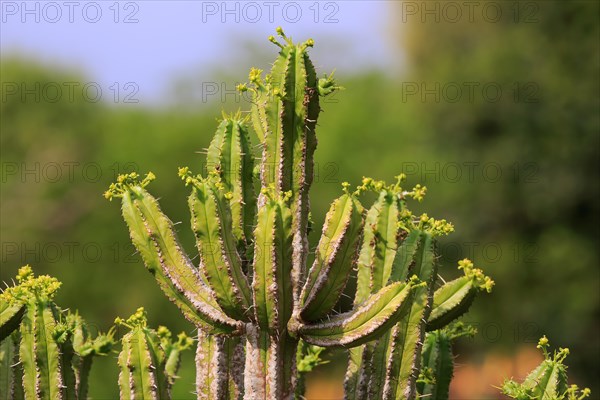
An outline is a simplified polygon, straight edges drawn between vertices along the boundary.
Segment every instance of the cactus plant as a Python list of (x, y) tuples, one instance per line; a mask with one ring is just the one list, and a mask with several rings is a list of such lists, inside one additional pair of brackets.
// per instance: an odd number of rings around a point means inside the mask
[(417, 381), (417, 389), (419, 396), (427, 398), (441, 400), (449, 398), (449, 389), (454, 370), (454, 360), (452, 350), (452, 342), (457, 339), (464, 336), (474, 336), (476, 330), (469, 326), (465, 326), (462, 322), (458, 322), (443, 329), (427, 332), (422, 350), (421, 360), (421, 372)]
[[(105, 194), (108, 199), (121, 198), (122, 212), (133, 243), (163, 292), (198, 330), (196, 357), (196, 392), (198, 399), (303, 399), (305, 374), (324, 361), (319, 357), (325, 348), (340, 347), (350, 349), (345, 383), (346, 399), (413, 399), (420, 397), (447, 400), (453, 371), (452, 340), (475, 332), (456, 320), (467, 312), (478, 292), (490, 291), (495, 283), (466, 258), (458, 263), (464, 275), (447, 283), (438, 276), (436, 238), (454, 231), (449, 222), (412, 214), (407, 207), (408, 199), (422, 201), (427, 189), (417, 184), (411, 191), (403, 188), (405, 176), (400, 174), (392, 185), (366, 177), (354, 191), (347, 182), (328, 210), (312, 264), (308, 268), (309, 192), (313, 177), (313, 157), (317, 142), (315, 130), (320, 110), (319, 99), (339, 89), (332, 75), (318, 79), (307, 51), (314, 44), (311, 39), (297, 46), (278, 28), (283, 44), (273, 37), (268, 38), (281, 49), (269, 75), (253, 67), (249, 76), (250, 83), (237, 86), (252, 97), (250, 116), (224, 115), (208, 148), (205, 174), (194, 175), (187, 166), (179, 169), (179, 175), (191, 191), (188, 201), (200, 262), (197, 268), (180, 245), (172, 222), (162, 213), (158, 201), (145, 189), (155, 177), (149, 172), (142, 180), (137, 173), (121, 175)], [(81, 316), (61, 310), (52, 300), (61, 283), (46, 275), (35, 278), (29, 265), (18, 270), (17, 283), (0, 293), (0, 398), (33, 399), (87, 399), (88, 378), (93, 356), (107, 354), (114, 344), (114, 329), (93, 339)], [(149, 329), (143, 307), (126, 320), (117, 317), (115, 323), (127, 328), (118, 358), (120, 398), (125, 399), (168, 399), (180, 364), (180, 354), (194, 342), (182, 332), (175, 340), (167, 328)], [(565, 360), (568, 348), (549, 355), (545, 336), (539, 341), (545, 360), (520, 384), (510, 379), (503, 384), (502, 393), (516, 399), (583, 400), (591, 391), (567, 384)], [(337, 314), (338, 303), (356, 270), (356, 286), (351, 310)], [(260, 167), (255, 168), (253, 148), (246, 124), (250, 119), (262, 150)], [(360, 200), (365, 191), (377, 195), (374, 204), (366, 211)]]
[[(401, 176), (397, 185), (384, 189), (367, 214), (366, 222), (371, 229), (365, 232), (358, 265), (357, 295), (354, 302), (359, 302), (370, 292), (377, 289), (386, 282), (401, 281), (411, 274), (416, 274), (426, 285), (413, 293), (409, 310), (400, 322), (378, 340), (351, 350), (345, 384), (346, 396), (351, 399), (411, 399), (416, 397), (416, 382), (420, 369), (422, 346), (427, 331), (441, 328), (467, 311), (478, 291), (483, 290), (491, 291), (493, 281), (466, 259), (459, 262), (459, 268), (464, 270), (464, 276), (446, 283), (433, 293), (437, 275), (433, 241), (434, 237), (450, 233), (454, 229), (445, 220), (438, 221), (424, 214), (416, 222), (397, 195)], [(424, 195), (424, 188), (417, 187), (413, 190), (419, 199)], [(368, 182), (364, 184), (382, 187), (382, 183)]]
[(581, 400), (589, 396), (591, 392), (587, 387), (581, 390), (576, 384), (568, 385), (566, 371), (567, 367), (563, 362), (569, 353), (569, 349), (565, 348), (561, 348), (552, 355), (548, 352), (549, 342), (547, 338), (544, 336), (539, 340), (537, 348), (542, 350), (544, 357), (542, 363), (529, 374), (524, 381), (520, 384), (511, 379), (504, 382), (501, 392), (511, 398), (519, 400), (530, 400), (534, 399), (547, 400)]
[(115, 324), (127, 327), (130, 331), (121, 338), (122, 348), (118, 358), (118, 364), (120, 369), (119, 380), (120, 395), (121, 399), (170, 399), (170, 389), (176, 378), (180, 363), (181, 351), (188, 349), (193, 341), (182, 332), (178, 336), (176, 340), (172, 340), (171, 333), (166, 327), (162, 326), (155, 330), (148, 327), (146, 314), (144, 308), (140, 308), (126, 320), (119, 318), (115, 320)]
[[(108, 199), (121, 198), (123, 216), (129, 228), (131, 239), (165, 294), (199, 330), (196, 361), (198, 398), (215, 399), (227, 398), (276, 399), (302, 397), (302, 383), (296, 391), (298, 364), (308, 346), (357, 348), (352, 351), (346, 387), (348, 398), (414, 398), (422, 343), (429, 324), (440, 328), (466, 311), (483, 280), (490, 289), (492, 282), (465, 260), (466, 279), (443, 286), (432, 314), (433, 295), (437, 274), (434, 238), (452, 231), (452, 224), (425, 216), (415, 217), (406, 206), (407, 199), (422, 200), (427, 189), (418, 185), (407, 191), (401, 185), (406, 176), (400, 175), (393, 185), (367, 178), (353, 192), (345, 182), (342, 195), (333, 202), (327, 214), (313, 264), (308, 268), (309, 191), (313, 180), (313, 156), (317, 142), (315, 130), (320, 110), (319, 99), (339, 89), (332, 75), (318, 79), (307, 51), (314, 43), (311, 39), (297, 46), (278, 27), (277, 31), (283, 42), (269, 38), (280, 50), (270, 73), (263, 78), (261, 69), (250, 69), (249, 84), (238, 85), (239, 91), (251, 93), (252, 103), (250, 117), (262, 150), (260, 167), (254, 169), (253, 153), (245, 118), (239, 113), (224, 116), (207, 151), (206, 174), (194, 175), (187, 166), (179, 169), (179, 175), (191, 190), (188, 202), (200, 260), (198, 269), (180, 246), (172, 223), (161, 211), (157, 201), (145, 188), (155, 178), (151, 172), (141, 179), (136, 173), (121, 175), (105, 194)], [(359, 271), (353, 310), (335, 316), (333, 311), (355, 267)], [(379, 197), (367, 213), (358, 198), (365, 191), (373, 192)]]
[(91, 338), (84, 320), (77, 314), (63, 312), (54, 302), (53, 297), (61, 285), (56, 279), (46, 275), (35, 277), (30, 266), (25, 266), (20, 269), (16, 278), (18, 284), (5, 289), (0, 296), (2, 312), (3, 341), (1, 345), (0, 366), (3, 375), (0, 381), (0, 398), (51, 399), (87, 399), (88, 377), (93, 356), (108, 354), (113, 345), (113, 331)]

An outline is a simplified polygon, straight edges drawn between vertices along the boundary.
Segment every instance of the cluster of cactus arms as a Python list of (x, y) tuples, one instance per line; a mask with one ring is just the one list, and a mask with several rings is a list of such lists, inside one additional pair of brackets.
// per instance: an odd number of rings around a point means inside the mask
[(7, 288), (0, 295), (0, 320), (1, 324), (0, 365), (0, 399), (87, 399), (88, 379), (93, 357), (97, 355), (108, 355), (114, 344), (113, 331), (91, 338), (86, 323), (79, 315), (63, 311), (54, 303), (53, 298), (60, 285), (56, 279), (45, 275), (35, 277), (30, 267), (26, 266), (20, 269), (16, 279), (18, 284)]
[[(479, 290), (491, 291), (494, 282), (467, 259), (458, 262), (464, 273), (462, 277), (445, 283), (435, 291), (438, 275), (436, 261), (434, 237), (452, 232), (452, 226), (442, 220), (437, 221), (425, 215), (415, 220), (402, 201), (398, 184), (387, 188), (377, 181), (375, 187), (383, 187), (376, 202), (367, 213), (362, 245), (357, 264), (358, 274), (356, 295), (354, 301), (358, 306), (368, 296), (390, 282), (405, 281), (409, 276), (426, 283), (412, 292), (408, 308), (394, 326), (376, 340), (350, 350), (349, 361), (345, 383), (345, 390), (347, 399), (412, 399), (417, 397), (416, 381), (421, 371), (423, 346), (427, 333), (444, 327), (467, 311)], [(415, 196), (422, 196), (422, 189), (418, 185), (413, 191)], [(440, 394), (438, 398), (445, 398)]]
[(177, 372), (179, 368), (181, 351), (188, 349), (194, 342), (182, 332), (173, 341), (171, 333), (166, 327), (161, 326), (156, 330), (147, 327), (147, 321), (145, 312), (143, 308), (139, 308), (134, 314), (125, 321), (120, 318), (116, 318), (116, 323), (130, 329), (121, 339), (122, 349), (118, 357), (118, 363), (120, 371), (119, 379), (120, 399), (171, 399), (170, 390), (172, 385), (177, 377)]
[[(87, 323), (76, 313), (61, 310), (52, 299), (61, 285), (57, 279), (46, 275), (35, 277), (30, 266), (24, 266), (18, 272), (16, 285), (6, 288), (0, 295), (0, 399), (52, 400), (87, 399), (89, 376), (94, 356), (107, 356), (116, 345), (114, 326), (105, 334), (100, 333), (92, 339)], [(119, 383), (122, 399), (169, 399), (171, 387), (177, 375), (181, 352), (191, 346), (194, 341), (182, 333), (172, 340), (170, 331), (162, 326), (156, 331), (147, 327), (144, 309), (140, 309), (126, 321), (117, 318), (116, 323), (130, 329), (122, 338), (122, 350), (118, 359), (120, 370)]]
[[(441, 328), (467, 311), (479, 289), (491, 290), (493, 282), (467, 260), (460, 263), (466, 275), (434, 291), (438, 280), (434, 237), (452, 232), (451, 224), (425, 216), (414, 216), (405, 205), (408, 199), (422, 200), (427, 189), (418, 185), (411, 190), (402, 189), (403, 174), (392, 184), (367, 178), (354, 191), (344, 182), (342, 195), (333, 202), (327, 214), (312, 266), (308, 268), (309, 191), (313, 177), (313, 156), (317, 142), (315, 130), (320, 109), (319, 98), (338, 90), (332, 75), (318, 79), (307, 52), (313, 40), (296, 45), (278, 28), (283, 44), (270, 37), (280, 50), (270, 72), (263, 79), (261, 70), (251, 69), (249, 83), (237, 86), (240, 91), (249, 92), (252, 99), (251, 120), (262, 150), (261, 165), (255, 170), (253, 148), (242, 114), (225, 115), (208, 149), (205, 175), (194, 175), (187, 166), (178, 172), (191, 191), (188, 202), (200, 260), (198, 269), (180, 246), (172, 222), (163, 214), (156, 199), (145, 188), (155, 177), (150, 172), (143, 180), (135, 173), (120, 176), (104, 195), (109, 199), (121, 197), (123, 217), (128, 225), (132, 241), (165, 294), (199, 330), (196, 364), (198, 399), (283, 399), (302, 396), (302, 377), (315, 354), (314, 346), (351, 348), (345, 395), (350, 399), (415, 398), (425, 332)], [(337, 315), (333, 312), (350, 276), (357, 270), (358, 279), (353, 310)], [(378, 198), (368, 212), (358, 199), (364, 192), (374, 192)]]
[[(197, 399), (218, 400), (304, 399), (304, 376), (323, 361), (319, 357), (325, 348), (348, 348), (349, 360), (345, 383), (345, 397), (350, 400), (409, 399), (421, 398), (448, 399), (453, 370), (452, 342), (459, 337), (474, 334), (474, 330), (455, 320), (467, 312), (478, 292), (490, 292), (495, 283), (466, 258), (457, 264), (464, 275), (447, 283), (438, 275), (436, 237), (453, 232), (451, 223), (408, 211), (408, 200), (422, 201), (427, 188), (417, 185), (410, 190), (403, 189), (404, 174), (390, 184), (365, 177), (354, 191), (347, 182), (325, 216), (321, 236), (309, 267), (309, 192), (313, 178), (313, 157), (317, 142), (315, 130), (320, 109), (319, 99), (339, 89), (331, 75), (318, 79), (307, 52), (313, 40), (296, 45), (278, 28), (283, 44), (270, 37), (280, 50), (269, 75), (252, 68), (248, 84), (238, 85), (239, 90), (250, 94), (252, 104), (249, 116), (225, 114), (208, 149), (205, 175), (193, 173), (185, 166), (178, 173), (191, 192), (188, 201), (199, 258), (198, 268), (180, 245), (173, 225), (146, 187), (156, 177), (150, 172), (142, 179), (135, 173), (121, 175), (105, 194), (108, 199), (121, 198), (122, 212), (132, 241), (162, 290), (199, 332), (195, 359)], [(0, 295), (0, 399), (87, 399), (88, 378), (93, 356), (108, 354), (115, 344), (115, 328), (93, 338), (81, 316), (61, 310), (52, 300), (61, 283), (46, 275), (35, 277), (29, 265), (19, 269), (16, 285), (5, 288)], [(183, 333), (174, 338), (166, 327), (149, 328), (144, 308), (139, 308), (131, 317), (114, 321), (125, 329), (117, 362), (119, 369), (118, 385), (121, 399), (168, 399), (180, 362), (180, 354), (194, 343)], [(588, 396), (590, 390), (567, 385), (564, 360), (569, 350), (561, 349), (552, 356), (547, 353), (548, 340), (539, 340), (546, 359), (521, 383), (506, 381), (502, 393), (517, 399), (580, 400)], [(246, 124), (250, 119), (262, 150), (260, 165), (255, 169), (255, 156)], [(344, 313), (337, 312), (342, 294), (353, 296), (353, 307)], [(377, 198), (367, 210), (360, 201), (367, 191)], [(346, 287), (351, 276), (356, 276), (356, 291), (350, 295)]]
[(473, 336), (477, 331), (473, 328), (465, 325), (460, 321), (445, 328), (433, 331), (427, 333), (423, 344), (421, 358), (421, 372), (417, 380), (417, 391), (420, 397), (435, 399), (447, 399), (449, 396), (450, 383), (453, 376), (454, 366), (454, 357), (452, 351), (452, 342), (460, 337), (467, 336)]
[(566, 372), (567, 367), (563, 362), (569, 353), (568, 348), (561, 348), (551, 355), (548, 350), (549, 342), (544, 335), (539, 341), (537, 347), (542, 350), (544, 357), (542, 363), (529, 374), (522, 383), (518, 383), (512, 380), (505, 381), (502, 388), (502, 393), (507, 396), (519, 400), (530, 400), (534, 399), (545, 400), (582, 400), (588, 397), (591, 393), (590, 389), (586, 388), (580, 390), (576, 384), (568, 385)]

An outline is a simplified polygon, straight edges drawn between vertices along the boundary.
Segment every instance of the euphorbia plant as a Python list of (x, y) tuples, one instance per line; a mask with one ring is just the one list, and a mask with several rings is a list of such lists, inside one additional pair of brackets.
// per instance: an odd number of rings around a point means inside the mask
[(140, 307), (133, 315), (126, 320), (119, 318), (115, 320), (115, 324), (125, 326), (130, 331), (121, 338), (122, 349), (118, 357), (118, 363), (120, 371), (118, 380), (121, 399), (155, 398), (167, 400), (171, 398), (171, 387), (177, 377), (177, 372), (179, 368), (181, 351), (188, 349), (194, 341), (183, 332), (178, 335), (176, 340), (172, 339), (171, 333), (165, 326), (159, 326), (156, 331), (147, 326), (147, 318), (144, 308)]
[[(418, 185), (410, 191), (402, 188), (403, 175), (392, 184), (366, 178), (355, 191), (345, 182), (342, 195), (333, 202), (327, 214), (312, 266), (308, 269), (309, 192), (313, 178), (313, 157), (317, 142), (315, 129), (320, 111), (319, 99), (339, 89), (331, 75), (318, 79), (307, 51), (314, 43), (310, 40), (296, 45), (278, 28), (283, 44), (270, 37), (280, 50), (270, 73), (263, 78), (261, 70), (251, 69), (249, 83), (238, 87), (252, 96), (251, 120), (262, 151), (260, 166), (255, 174), (253, 149), (244, 118), (239, 114), (224, 117), (208, 149), (206, 175), (195, 175), (185, 166), (178, 173), (191, 190), (188, 202), (201, 263), (196, 267), (180, 245), (172, 223), (161, 211), (157, 201), (145, 188), (155, 177), (150, 173), (142, 180), (135, 174), (121, 175), (105, 194), (107, 198), (121, 197), (123, 216), (129, 228), (131, 239), (165, 294), (199, 330), (196, 364), (198, 398), (225, 398), (278, 399), (294, 397), (298, 359), (303, 360), (302, 349), (298, 355), (299, 341), (316, 346), (353, 348), (346, 385), (348, 398), (415, 398), (423, 338), (428, 330), (440, 328), (466, 311), (478, 289), (490, 290), (493, 282), (467, 260), (461, 262), (466, 276), (443, 286), (434, 294), (437, 278), (435, 238), (453, 231), (450, 223), (425, 216), (414, 216), (407, 208), (407, 199), (422, 200), (427, 189)], [(332, 312), (351, 274), (358, 269), (358, 283), (353, 310), (337, 315)], [(375, 204), (366, 212), (359, 198), (368, 190), (378, 195)]]
[[(318, 79), (307, 52), (313, 40), (296, 45), (278, 29), (284, 43), (270, 38), (280, 49), (270, 73), (263, 78), (261, 70), (251, 69), (250, 84), (238, 87), (252, 96), (251, 120), (262, 151), (259, 169), (254, 169), (254, 154), (245, 119), (240, 113), (224, 117), (209, 147), (205, 175), (195, 175), (185, 166), (178, 173), (192, 192), (187, 200), (201, 263), (196, 267), (180, 245), (172, 223), (161, 211), (158, 202), (145, 188), (155, 177), (150, 172), (143, 180), (135, 173), (120, 176), (104, 195), (108, 198), (121, 197), (123, 214), (132, 240), (161, 289), (198, 330), (196, 392), (199, 399), (276, 399), (303, 398), (303, 376), (321, 362), (319, 356), (324, 347), (349, 348), (349, 363), (345, 381), (346, 399), (414, 399), (421, 396), (447, 400), (453, 371), (452, 341), (474, 331), (460, 323), (449, 325), (467, 311), (479, 291), (491, 292), (494, 282), (467, 259), (458, 262), (464, 275), (452, 281), (438, 280), (436, 237), (453, 232), (452, 224), (423, 215), (414, 216), (407, 207), (408, 200), (422, 201), (427, 188), (418, 185), (409, 191), (403, 187), (405, 176), (399, 175), (392, 184), (367, 178), (353, 191), (347, 182), (327, 213), (312, 264), (308, 268), (309, 192), (312, 181), (319, 99), (339, 89), (331, 75)], [(1, 397), (36, 399), (85, 398), (91, 356), (107, 354), (113, 343), (113, 330), (92, 340), (80, 316), (63, 312), (51, 300), (60, 283), (49, 276), (34, 277), (29, 266), (19, 271), (18, 285), (5, 289), (0, 296), (0, 391)], [(142, 307), (128, 319), (114, 321), (128, 328), (118, 359), (121, 399), (168, 399), (179, 365), (180, 353), (193, 343), (184, 333), (173, 340), (167, 328), (149, 329)], [(579, 400), (589, 396), (589, 390), (566, 385), (565, 348), (549, 356), (547, 339), (539, 340), (546, 359), (520, 384), (507, 380), (502, 393), (518, 399)], [(357, 277), (352, 309), (339, 315), (334, 312), (353, 270)], [(374, 192), (377, 198), (367, 211), (361, 202), (363, 192)]]
[(549, 342), (545, 335), (538, 342), (537, 348), (542, 350), (544, 358), (541, 364), (537, 367), (526, 377), (524, 381), (520, 384), (511, 379), (504, 382), (502, 389), (502, 393), (511, 398), (522, 400), (538, 399), (543, 400), (581, 400), (588, 397), (591, 393), (589, 388), (580, 389), (576, 384), (568, 385), (567, 378), (567, 367), (563, 362), (569, 353), (569, 348), (561, 348), (552, 354), (548, 352)]
[(57, 279), (46, 275), (35, 277), (29, 265), (21, 268), (16, 278), (17, 285), (6, 288), (0, 295), (0, 369), (2, 376), (0, 383), (0, 399), (86, 399), (88, 391), (88, 379), (93, 357), (97, 355), (103, 356), (109, 353), (114, 344), (114, 330), (91, 339), (87, 324), (79, 315), (62, 310), (53, 300), (55, 294), (61, 285)]

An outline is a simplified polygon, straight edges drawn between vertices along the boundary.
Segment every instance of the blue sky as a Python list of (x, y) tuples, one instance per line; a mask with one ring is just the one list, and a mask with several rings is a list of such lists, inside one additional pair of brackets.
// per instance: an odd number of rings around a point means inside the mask
[[(202, 80), (214, 79), (221, 66), (226, 65), (225, 70), (239, 70), (236, 64), (249, 58), (262, 59), (253, 49), (275, 52), (275, 48), (265, 40), (277, 26), (283, 26), (288, 35), (300, 41), (312, 36), (317, 43), (312, 53), (322, 72), (336, 67), (339, 73), (351, 73), (358, 69), (389, 65), (394, 61), (388, 50), (391, 42), (390, 33), (389, 2), (368, 1), (308, 1), (304, 2), (272, 1), (243, 2), (201, 1), (55, 1), (1, 1), (2, 30), (0, 44), (3, 55), (16, 53), (48, 63), (74, 67), (83, 72), (87, 78), (106, 88), (117, 82), (122, 86), (127, 82), (135, 82), (139, 89), (137, 96), (141, 102), (157, 102), (172, 84), (174, 77), (186, 75)], [(243, 65), (244, 71), (251, 65)]]

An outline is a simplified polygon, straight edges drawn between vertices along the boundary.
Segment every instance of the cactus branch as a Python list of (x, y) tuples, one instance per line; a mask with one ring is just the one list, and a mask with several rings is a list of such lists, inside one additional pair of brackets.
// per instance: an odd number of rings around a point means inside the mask
[(207, 152), (207, 172), (216, 171), (222, 183), (224, 193), (230, 193), (229, 199), (232, 222), (231, 232), (236, 239), (241, 250), (251, 242), (256, 210), (256, 196), (254, 190), (253, 172), (254, 166), (254, 156), (252, 152), (252, 147), (245, 122), (239, 114), (225, 117), (219, 125)]
[(18, 301), (10, 303), (7, 299), (6, 301), (2, 300), (4, 301), (0, 304), (0, 342), (2, 341), (18, 328), (22, 318), (25, 311), (25, 305)]
[(246, 335), (247, 341), (246, 348), (245, 387), (247, 399), (291, 399), (295, 391), (297, 341), (286, 334), (279, 336), (258, 329), (254, 326), (248, 326)]
[(473, 302), (476, 295), (479, 291), (484, 291), (491, 292), (494, 282), (488, 277), (484, 275), (481, 269), (473, 268), (473, 264), (469, 259), (465, 259), (459, 262), (459, 268), (466, 274), (462, 277), (446, 283), (435, 292), (433, 301), (432, 310), (427, 323), (427, 330), (429, 331), (442, 328), (452, 321), (466, 313)]
[(544, 355), (544, 359), (541, 364), (530, 373), (521, 384), (516, 382), (511, 379), (504, 382), (501, 392), (511, 398), (517, 399), (566, 400), (580, 400), (589, 396), (592, 392), (587, 388), (580, 390), (577, 385), (568, 385), (566, 370), (567, 368), (563, 361), (569, 353), (569, 349), (561, 348), (552, 355), (548, 351), (549, 343), (547, 338), (544, 336), (538, 341), (538, 348), (541, 349)]
[(476, 330), (469, 326), (465, 326), (462, 322), (458, 322), (446, 328), (427, 333), (423, 346), (422, 353), (422, 363), (421, 372), (417, 381), (417, 390), (420, 396), (443, 400), (449, 399), (449, 389), (454, 369), (454, 360), (452, 350), (452, 343), (457, 339), (464, 336), (474, 336)]
[(188, 201), (192, 218), (192, 229), (196, 237), (197, 245), (201, 260), (201, 267), (216, 296), (217, 301), (225, 313), (231, 318), (248, 321), (247, 312), (251, 305), (251, 295), (250, 286), (242, 268), (242, 262), (237, 250), (233, 233), (231, 214), (229, 204), (222, 191), (218, 188), (219, 182), (215, 183), (208, 179), (204, 180), (194, 179), (193, 189)]
[(115, 323), (129, 328), (129, 332), (122, 337), (122, 349), (119, 355), (118, 360), (120, 371), (119, 379), (120, 395), (121, 399), (161, 399), (169, 400), (171, 386), (175, 378), (180, 352), (190, 347), (191, 341), (184, 333), (180, 334), (176, 341), (172, 340), (170, 331), (164, 327), (159, 327), (158, 331), (147, 327), (147, 321), (146, 314), (143, 308), (138, 308), (136, 312), (125, 321), (120, 318), (115, 319)]
[(425, 334), (425, 328), (432, 299), (432, 283), (437, 274), (437, 268), (435, 263), (433, 238), (430, 233), (422, 232), (419, 247), (416, 256), (413, 271), (420, 279), (428, 283), (427, 286), (418, 288), (415, 292), (410, 309), (403, 319), (392, 331), (392, 346), (389, 357), (383, 395), (385, 399), (406, 398), (411, 399), (415, 397), (415, 382), (420, 366), (421, 347)]
[(332, 347), (336, 346), (351, 347), (357, 346), (376, 338), (396, 323), (404, 314), (410, 304), (407, 300), (412, 290), (416, 290), (422, 284), (396, 282), (383, 288), (375, 294), (370, 296), (365, 302), (350, 312), (335, 316), (324, 322), (303, 324), (299, 322), (297, 326), (292, 326), (290, 330), (295, 331), (307, 343), (323, 347)]
[(132, 241), (142, 257), (147, 268), (154, 276), (163, 291), (171, 301), (181, 309), (185, 317), (195, 324), (215, 333), (241, 333), (242, 324), (226, 315), (213, 297), (203, 277), (183, 252), (175, 233), (172, 222), (162, 213), (155, 198), (150, 195), (143, 187), (147, 185), (148, 177), (141, 183), (137, 181), (137, 174), (121, 175), (117, 183), (112, 185), (118, 189), (113, 189), (113, 196), (119, 195), (122, 199), (122, 210), (124, 219), (128, 225)]
[(0, 343), (0, 399), (18, 399), (23, 398), (22, 389), (22, 371), (20, 367), (18, 347), (19, 339), (18, 330)]
[(315, 321), (323, 317), (331, 310), (338, 300), (344, 288), (357, 255), (357, 248), (363, 224), (363, 209), (360, 203), (351, 195), (345, 194), (333, 203), (326, 217), (322, 235), (318, 247), (315, 261), (309, 272), (307, 280), (300, 296), (303, 306), (300, 312), (300, 317), (305, 321)]

